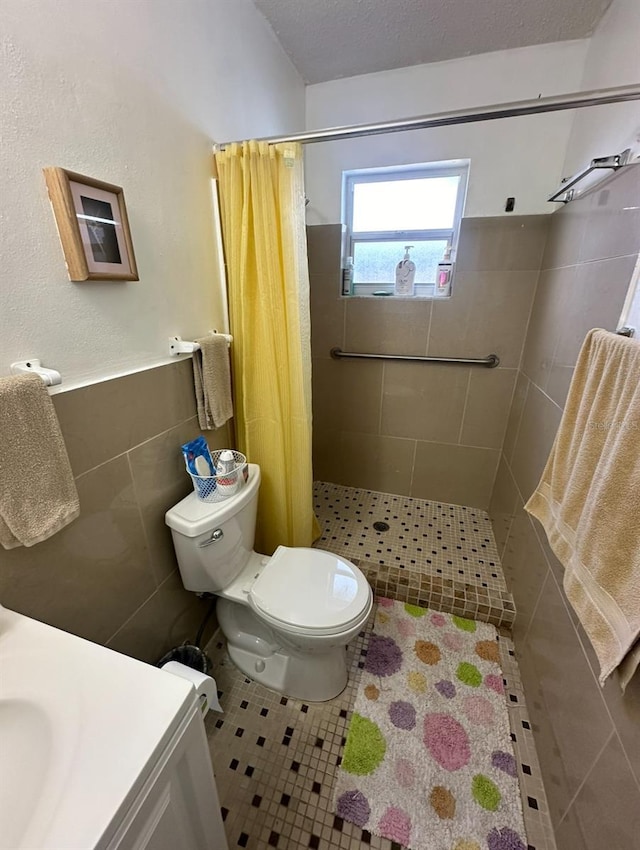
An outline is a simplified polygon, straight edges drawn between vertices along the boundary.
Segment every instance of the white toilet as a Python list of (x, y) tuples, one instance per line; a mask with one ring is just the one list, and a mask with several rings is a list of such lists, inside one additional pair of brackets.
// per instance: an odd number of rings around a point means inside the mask
[(338, 695), (347, 684), (346, 646), (364, 626), (372, 608), (373, 595), (365, 576), (354, 564), (331, 553), (319, 549), (279, 547), (270, 558), (253, 551), (260, 476), (259, 466), (250, 463), (247, 484), (236, 494), (220, 502), (204, 502), (192, 493), (167, 512), (166, 523), (170, 527), (183, 583), (186, 589), (198, 592), (211, 592), (220, 596), (216, 613), (232, 660), (245, 675), (278, 692), (306, 701), (325, 701)]

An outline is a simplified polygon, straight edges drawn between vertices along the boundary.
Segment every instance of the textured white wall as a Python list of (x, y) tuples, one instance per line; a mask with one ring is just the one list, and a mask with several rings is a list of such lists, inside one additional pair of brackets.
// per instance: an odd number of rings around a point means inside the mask
[[(306, 189), (310, 200), (308, 220), (311, 224), (340, 222), (341, 172), (346, 169), (403, 164), (467, 157), (472, 161), (465, 216), (491, 216), (503, 214), (506, 196), (516, 197), (516, 214), (546, 213), (554, 209), (545, 199), (559, 181), (573, 114), (568, 112), (402, 133), (306, 146)], [(588, 41), (574, 41), (517, 49), (328, 82), (307, 87), (307, 127), (311, 129), (357, 123), (385, 121), (435, 112), (552, 95), (579, 90)]]
[[(65, 386), (165, 361), (168, 339), (174, 333), (190, 339), (224, 323), (224, 313), (213, 232), (211, 193), (211, 141), (297, 131), (304, 122), (304, 85), (262, 17), (247, 0), (1, 0), (0, 17), (3, 44), (1, 74), (2, 145), (0, 149), (0, 375), (8, 374), (10, 362), (34, 356), (62, 372)], [(41, 169), (51, 164), (124, 186), (140, 281), (69, 283)]]
[[(592, 89), (640, 83), (640, 0), (614, 0), (589, 42), (582, 85), (583, 89)], [(611, 155), (629, 147), (640, 156), (640, 102), (635, 101), (625, 104), (597, 107), (576, 112), (566, 156), (564, 172), (568, 174), (575, 172), (595, 157)]]

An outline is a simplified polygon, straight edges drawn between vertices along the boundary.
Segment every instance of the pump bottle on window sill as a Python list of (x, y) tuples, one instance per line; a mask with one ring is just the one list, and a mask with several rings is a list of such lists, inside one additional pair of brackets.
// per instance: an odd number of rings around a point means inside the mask
[(437, 267), (435, 291), (435, 297), (450, 297), (452, 289), (453, 263), (451, 257), (452, 249), (450, 245), (447, 245), (443, 260), (439, 263)]
[(415, 295), (415, 281), (416, 267), (414, 262), (410, 259), (409, 250), (414, 245), (406, 245), (404, 258), (397, 264), (395, 274), (395, 296), (411, 296)]
[(350, 255), (346, 260), (344, 267), (342, 270), (342, 295), (345, 296), (353, 295), (354, 271), (354, 264), (353, 259)]

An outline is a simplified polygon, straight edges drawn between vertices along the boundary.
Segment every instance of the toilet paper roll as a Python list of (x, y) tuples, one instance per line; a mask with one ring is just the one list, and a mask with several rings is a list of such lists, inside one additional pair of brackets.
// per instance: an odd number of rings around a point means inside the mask
[(166, 671), (185, 679), (191, 682), (195, 687), (203, 717), (210, 708), (219, 712), (223, 712), (217, 696), (217, 687), (215, 679), (194, 669), (175, 661), (170, 661), (161, 668)]

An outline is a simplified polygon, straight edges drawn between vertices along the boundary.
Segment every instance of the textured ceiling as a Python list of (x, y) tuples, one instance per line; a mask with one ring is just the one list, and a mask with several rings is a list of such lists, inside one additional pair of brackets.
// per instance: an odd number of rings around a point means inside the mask
[(267, 18), (285, 50), (306, 82), (313, 83), (418, 64), (435, 62), (505, 49), (586, 37), (591, 34), (611, 0), (253, 0), (254, 4)]

